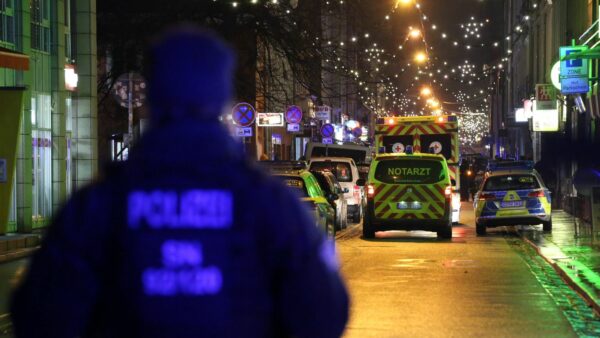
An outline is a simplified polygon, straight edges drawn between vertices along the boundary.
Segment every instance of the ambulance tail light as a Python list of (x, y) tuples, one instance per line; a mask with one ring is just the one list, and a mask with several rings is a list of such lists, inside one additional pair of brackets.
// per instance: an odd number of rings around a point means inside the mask
[(533, 191), (528, 194), (528, 197), (538, 198), (543, 197), (545, 197), (544, 191), (542, 190), (535, 190), (537, 191)]
[(452, 186), (447, 186), (445, 189), (445, 195), (447, 198), (452, 196)]
[(493, 193), (483, 193), (479, 195), (479, 200), (492, 200), (496, 198), (496, 195)]
[(366, 187), (367, 191), (367, 197), (369, 198), (373, 198), (375, 194), (375, 189), (373, 185), (372, 184), (368, 184)]

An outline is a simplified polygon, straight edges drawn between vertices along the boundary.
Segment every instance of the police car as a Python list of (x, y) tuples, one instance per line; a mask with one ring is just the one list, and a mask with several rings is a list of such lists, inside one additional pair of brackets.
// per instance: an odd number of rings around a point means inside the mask
[(447, 163), (443, 156), (432, 154), (412, 154), (411, 147), (407, 147), (407, 153), (396, 153), (379, 155), (372, 161), (366, 188), (367, 194), (367, 206), (363, 226), (363, 238), (373, 238), (376, 231), (395, 230), (423, 230), (436, 232), (439, 238), (452, 238), (452, 189), (450, 175)]
[(273, 176), (280, 178), (284, 184), (299, 193), (301, 200), (307, 204), (309, 208), (314, 214), (317, 227), (325, 233), (330, 238), (335, 238), (335, 211), (327, 199), (316, 178), (310, 172), (303, 170), (298, 171), (278, 172)]
[(487, 227), (492, 227), (508, 225), (536, 225), (542, 223), (544, 231), (552, 231), (551, 202), (551, 192), (545, 185), (539, 173), (533, 169), (533, 163), (515, 163), (513, 167), (504, 162), (501, 166), (489, 168), (484, 181), (476, 195), (474, 204), (476, 220), (476, 232), (480, 235), (485, 235)]

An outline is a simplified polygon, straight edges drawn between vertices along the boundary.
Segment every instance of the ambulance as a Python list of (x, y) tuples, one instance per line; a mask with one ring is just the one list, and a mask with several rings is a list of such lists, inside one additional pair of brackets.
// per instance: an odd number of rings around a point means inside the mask
[(430, 153), (440, 155), (446, 159), (450, 174), (450, 179), (452, 187), (452, 220), (455, 224), (459, 222), (461, 201), (460, 200), (460, 182), (459, 161), (460, 157), (458, 129), (459, 130), (458, 116), (452, 115), (436, 116), (394, 117), (377, 118), (375, 128), (375, 146), (378, 154), (390, 153), (403, 154), (409, 145), (415, 153)]
[(401, 230), (421, 230), (437, 232), (439, 238), (448, 239), (452, 237), (451, 203), (452, 189), (449, 170), (445, 158), (438, 154), (412, 153), (411, 146), (407, 146), (406, 153), (383, 154), (377, 155), (372, 162), (366, 187), (367, 195), (367, 206), (363, 223), (363, 238), (373, 238), (376, 231)]

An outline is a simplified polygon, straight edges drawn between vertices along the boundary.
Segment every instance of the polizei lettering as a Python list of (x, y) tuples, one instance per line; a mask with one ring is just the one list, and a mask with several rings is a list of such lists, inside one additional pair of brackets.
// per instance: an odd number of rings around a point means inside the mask
[(156, 190), (151, 192), (135, 191), (128, 196), (128, 224), (130, 228), (138, 228), (143, 224), (155, 229), (193, 228), (197, 229), (206, 228), (213, 228), (220, 229), (227, 228), (233, 223), (233, 197), (230, 191), (212, 190), (192, 190), (181, 192)]
[(391, 176), (429, 176), (431, 171), (431, 168), (388, 168), (388, 175)]

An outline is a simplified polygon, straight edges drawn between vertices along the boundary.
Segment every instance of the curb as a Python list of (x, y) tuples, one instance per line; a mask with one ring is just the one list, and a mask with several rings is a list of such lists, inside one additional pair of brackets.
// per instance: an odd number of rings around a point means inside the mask
[(0, 334), (4, 334), (5, 333), (10, 329), (12, 325), (9, 314), (0, 314)]
[[(1, 254), (0, 255), (0, 264), (9, 262), (23, 258), (31, 255), (36, 252), (39, 248), (39, 246), (36, 247), (19, 249), (17, 250), (11, 251)], [(0, 318), (0, 324), (1, 322), (1, 316)], [(1, 323), (0, 325), (0, 330), (1, 328)]]
[(576, 291), (579, 296), (591, 307), (592, 307), (597, 316), (600, 316), (600, 305), (598, 302), (596, 297), (584, 286), (579, 283), (571, 277), (569, 273), (562, 268), (556, 261), (549, 257), (543, 254), (539, 246), (537, 245), (529, 239), (521, 235), (520, 237), (534, 249), (538, 254), (541, 257), (552, 266), (553, 269), (560, 275), (562, 280), (571, 288)]

